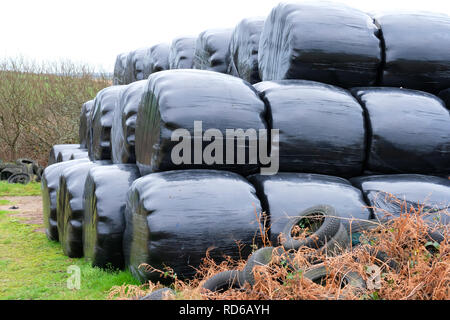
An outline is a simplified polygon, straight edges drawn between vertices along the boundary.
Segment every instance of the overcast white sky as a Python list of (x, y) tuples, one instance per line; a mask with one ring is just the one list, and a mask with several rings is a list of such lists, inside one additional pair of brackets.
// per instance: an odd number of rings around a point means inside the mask
[[(112, 72), (115, 58), (118, 53), (163, 42), (169, 42), (175, 37), (185, 35), (196, 35), (207, 28), (226, 27), (234, 27), (242, 18), (256, 16), (267, 16), (271, 8), (283, 0), (118, 0), (11, 0), (1, 1), (0, 12), (0, 58), (20, 55), (38, 60), (53, 60), (67, 59), (90, 64), (98, 70)], [(400, 10), (415, 10), (439, 12), (450, 14), (450, 2), (445, 0), (339, 0), (335, 2), (345, 3), (359, 9), (369, 12)]]

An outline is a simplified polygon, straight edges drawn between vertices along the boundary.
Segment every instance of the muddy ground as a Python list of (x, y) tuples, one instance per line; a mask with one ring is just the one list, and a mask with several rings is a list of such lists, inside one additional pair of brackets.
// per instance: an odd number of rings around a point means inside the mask
[[(7, 200), (12, 203), (5, 205), (0, 205), (0, 211), (9, 211), (13, 212), (18, 216), (24, 218), (23, 222), (29, 224), (37, 225), (42, 226), (33, 231), (40, 232), (45, 232), (43, 225), (42, 202), (42, 196), (1, 196), (0, 200)], [(12, 208), (14, 207), (19, 207), (16, 209)]]

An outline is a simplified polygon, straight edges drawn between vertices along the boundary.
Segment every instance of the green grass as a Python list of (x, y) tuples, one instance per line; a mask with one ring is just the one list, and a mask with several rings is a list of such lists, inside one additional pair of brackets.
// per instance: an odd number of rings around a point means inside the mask
[(37, 196), (41, 194), (41, 184), (36, 182), (32, 182), (25, 185), (19, 184), (10, 184), (4, 181), (0, 181), (0, 197), (3, 196)]
[[(43, 233), (32, 231), (43, 226), (20, 223), (20, 218), (12, 212), (0, 211), (0, 299), (34, 299), (57, 300), (91, 300), (106, 299), (109, 291), (114, 285), (133, 284), (140, 284), (131, 275), (129, 271), (112, 272), (93, 267), (83, 259), (72, 259), (64, 256), (59, 243), (49, 241)], [(67, 289), (67, 281), (73, 274), (68, 273), (68, 268), (72, 265), (78, 266), (80, 270), (80, 289)], [(19, 195), (30, 192), (28, 189)], [(26, 185), (21, 187), (25, 189)]]

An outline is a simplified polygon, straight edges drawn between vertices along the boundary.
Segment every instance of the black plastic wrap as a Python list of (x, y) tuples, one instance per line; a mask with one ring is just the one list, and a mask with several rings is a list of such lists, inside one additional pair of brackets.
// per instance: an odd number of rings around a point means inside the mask
[(139, 105), (145, 88), (146, 88), (148, 81), (146, 80), (141, 80), (127, 85), (122, 91), (118, 105), (114, 113), (113, 124), (111, 130), (111, 157), (114, 163), (136, 163), (135, 150), (135, 138), (136, 118)]
[(352, 91), (367, 111), (368, 133), (369, 137), (368, 148), (367, 170), (374, 173), (409, 173), (432, 174), (448, 174), (450, 161), (450, 114), (440, 99), (428, 93), (406, 89), (392, 88), (354, 88)]
[(425, 219), (432, 223), (440, 222), (447, 225), (450, 221), (450, 181), (439, 177), (413, 174), (401, 174), (397, 175), (385, 175), (357, 177), (350, 180), (357, 188), (361, 189), (367, 202), (374, 208), (374, 213), (381, 221), (410, 212), (411, 208), (415, 208), (415, 212), (419, 212), (419, 206), (424, 207), (421, 211), (422, 214), (426, 213)]
[(266, 21), (261, 35), (258, 55), (260, 75), (263, 80), (301, 79), (318, 81), (343, 87), (362, 86), (374, 85), (377, 80), (378, 72), (382, 59), (382, 52), (379, 37), (379, 30), (370, 16), (358, 10), (342, 4), (327, 2), (306, 2), (304, 3), (281, 3), (272, 10)]
[(78, 258), (83, 256), (82, 229), (84, 211), (83, 198), (86, 179), (89, 169), (99, 164), (89, 161), (85, 161), (64, 168), (61, 173), (59, 179), (59, 185), (56, 196), (57, 206), (57, 222), (59, 238), (64, 254), (72, 258)]
[(80, 114), (79, 135), (79, 140), (80, 148), (87, 148), (87, 142), (89, 133), (89, 129), (91, 125), (90, 120), (90, 114), (94, 105), (94, 100), (89, 100), (83, 104)]
[(402, 87), (437, 93), (442, 90), (450, 87), (450, 16), (442, 14), (419, 12), (395, 12), (376, 16), (375, 21), (380, 25), (384, 39), (386, 62), (383, 68), (381, 85), (385, 86)]
[(229, 47), (230, 55), (230, 60), (228, 69), (228, 73), (239, 77), (253, 84), (261, 81), (258, 65), (258, 54), (260, 34), (261, 34), (264, 24), (265, 19), (260, 17), (255, 18), (248, 18), (241, 21), (235, 28), (232, 34)]
[(128, 84), (140, 80), (146, 79), (151, 73), (150, 68), (151, 70), (151, 66), (150, 47), (140, 48), (130, 52), (127, 56), (126, 66), (124, 74), (125, 74), (125, 83), (122, 84)]
[(444, 89), (446, 90), (442, 90), (439, 94), (439, 98), (441, 98), (444, 102), (448, 110), (449, 109), (450, 111), (450, 89)]
[(197, 38), (195, 37), (180, 37), (173, 40), (170, 47), (169, 58), (169, 69), (193, 69), (193, 60), (196, 42)]
[(83, 246), (84, 256), (91, 261), (93, 266), (104, 268), (122, 269), (124, 267), (123, 250), (123, 233), (125, 229), (125, 222), (124, 213), (126, 202), (126, 196), (129, 188), (133, 181), (140, 177), (138, 169), (135, 165), (127, 164), (118, 164), (120, 165), (97, 166), (90, 169), (85, 184), (83, 202), (84, 211), (83, 230)]
[(196, 43), (194, 55), (194, 69), (197, 69), (213, 71), (221, 73), (227, 73), (230, 58), (229, 45), (233, 29), (208, 29), (199, 34)]
[[(166, 43), (162, 43), (155, 45), (150, 48), (150, 74), (161, 71), (168, 70), (169, 70), (169, 59), (170, 45)], [(148, 76), (142, 79), (137, 79), (140, 80), (147, 79), (148, 77)]]
[(113, 76), (113, 85), (122, 85), (126, 84), (127, 80), (126, 79), (126, 70), (127, 64), (128, 52), (124, 53), (120, 53), (116, 58)]
[(49, 156), (48, 165), (51, 165), (58, 162), (58, 157), (59, 153), (65, 150), (80, 150), (80, 144), (57, 144), (59, 145), (55, 145), (51, 148)]
[(298, 216), (301, 212), (314, 206), (323, 205), (328, 205), (334, 207), (339, 215), (342, 219), (342, 223), (349, 229), (355, 230), (358, 226), (361, 220), (366, 220), (372, 217), (372, 212), (368, 209), (361, 192), (357, 188), (353, 187), (349, 181), (342, 178), (330, 176), (314, 174), (292, 173), (279, 173), (271, 176), (253, 175), (248, 177), (249, 181), (255, 186), (257, 193), (264, 211), (268, 216), (268, 226), (270, 240), (274, 246), (279, 244), (278, 238), (289, 221), (289, 217), (293, 217)]
[[(223, 158), (223, 164), (217, 163), (207, 164), (203, 158), (195, 165), (194, 158), (194, 121), (202, 121), (202, 133), (211, 128), (218, 129), (226, 141), (226, 129), (238, 128), (243, 130), (252, 129), (257, 130), (266, 129), (265, 114), (265, 106), (255, 90), (250, 84), (241, 79), (225, 74), (201, 70), (190, 70), (183, 69), (165, 71), (151, 75), (138, 111), (136, 127), (136, 162), (142, 175), (157, 171), (184, 169), (198, 169), (203, 168), (228, 170), (244, 174), (255, 173), (259, 166), (249, 161), (250, 147), (257, 137), (246, 139), (245, 148), (237, 149), (238, 142), (236, 137), (229, 137), (228, 142), (223, 140), (223, 157), (228, 156), (225, 151), (225, 146), (233, 141), (235, 159), (234, 164), (227, 164)], [(172, 149), (180, 142), (171, 140), (172, 133), (178, 128), (187, 130), (189, 136), (184, 135), (180, 140), (191, 144), (191, 156), (190, 163), (175, 164), (171, 158)], [(245, 164), (237, 164), (236, 157), (238, 151), (246, 154)], [(211, 143), (203, 140), (202, 151)]]
[(64, 149), (60, 151), (59, 152), (57, 158), (57, 162), (64, 162), (70, 160), (85, 158), (89, 157), (87, 150), (82, 148), (76, 149), (72, 149), (68, 148), (70, 149)]
[(117, 108), (121, 97), (121, 93), (126, 86), (110, 86), (100, 91), (97, 95), (91, 115), (91, 123), (90, 143), (89, 156), (91, 160), (111, 160), (111, 128), (113, 121), (115, 108)]
[(316, 82), (300, 80), (281, 80), (260, 82), (254, 86), (271, 111), (271, 121), (270, 125), (272, 129), (279, 129), (279, 157), (280, 171), (289, 172), (317, 173), (347, 177), (356, 176), (362, 173), (365, 154), (365, 142), (364, 111), (356, 99), (346, 90), (336, 87)]
[(46, 236), (50, 240), (57, 241), (59, 240), (57, 223), (57, 200), (56, 195), (59, 184), (59, 178), (62, 171), (66, 168), (76, 165), (83, 161), (88, 161), (88, 159), (81, 159), (83, 160), (70, 161), (59, 163), (55, 163), (46, 167), (41, 178), (41, 191), (43, 203), (43, 217)]
[(231, 172), (211, 170), (177, 170), (147, 175), (136, 180), (130, 188), (125, 212), (126, 226), (124, 237), (124, 248), (125, 262), (134, 276), (142, 282), (147, 280), (162, 281), (159, 273), (146, 271), (137, 267), (143, 262), (163, 271), (165, 265), (172, 268), (180, 279), (192, 277), (209, 248), (216, 248), (210, 252), (210, 257), (218, 262), (223, 261), (223, 254), (236, 259), (240, 257), (237, 241), (240, 241), (242, 258), (246, 258), (251, 252), (251, 244), (258, 244), (260, 224), (258, 215), (262, 210), (253, 186), (240, 176)]

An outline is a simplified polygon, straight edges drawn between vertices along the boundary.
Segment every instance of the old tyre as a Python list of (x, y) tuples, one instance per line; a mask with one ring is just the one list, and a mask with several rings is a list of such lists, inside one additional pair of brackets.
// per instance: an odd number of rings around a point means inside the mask
[(140, 298), (139, 300), (165, 300), (170, 297), (175, 295), (175, 292), (171, 289), (166, 287), (166, 288), (159, 289), (155, 291), (154, 291), (149, 294), (145, 296)]
[[(289, 222), (286, 225), (282, 233), (285, 239), (283, 245), (286, 250), (296, 250), (303, 246), (319, 249), (326, 248), (327, 244), (332, 241), (341, 245), (344, 246), (348, 243), (348, 234), (340, 227), (342, 225), (334, 208), (326, 205), (318, 205), (310, 208), (300, 213), (299, 216), (291, 218)], [(292, 236), (292, 231), (295, 226), (300, 226), (300, 228), (307, 228), (312, 230), (312, 233), (304, 239), (300, 240), (296, 239)]]
[[(356, 272), (345, 270), (341, 272), (341, 288), (345, 287), (345, 286), (349, 285), (355, 288), (355, 290), (362, 290), (366, 289), (366, 284), (363, 278)], [(324, 265), (317, 265), (308, 270), (303, 273), (303, 277), (307, 278), (316, 283), (322, 285), (323, 280), (329, 275), (329, 272)]]
[(241, 288), (244, 282), (243, 272), (236, 270), (229, 270), (218, 273), (206, 281), (202, 286), (202, 288), (206, 289), (213, 292), (224, 291), (231, 288)]
[(14, 183), (27, 184), (31, 181), (31, 177), (30, 176), (28, 173), (18, 173), (11, 175), (8, 179), (8, 183)]

